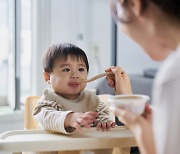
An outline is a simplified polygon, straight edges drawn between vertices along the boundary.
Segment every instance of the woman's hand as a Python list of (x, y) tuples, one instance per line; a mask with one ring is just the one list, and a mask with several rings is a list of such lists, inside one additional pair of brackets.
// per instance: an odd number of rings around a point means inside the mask
[(100, 130), (105, 131), (109, 131), (110, 129), (115, 127), (115, 122), (111, 121), (106, 121), (108, 122), (98, 122), (96, 129), (99, 131)]
[(105, 70), (105, 72), (113, 72), (113, 74), (111, 74), (107, 75), (106, 80), (107, 78), (108, 85), (113, 88), (114, 88), (115, 93), (116, 95), (121, 94), (132, 94), (132, 92), (129, 76), (125, 73), (121, 67), (117, 66), (118, 67), (113, 66), (112, 67)]
[(142, 115), (138, 115), (134, 113), (120, 108), (116, 108), (114, 111), (114, 114), (118, 117), (119, 121), (120, 121), (126, 125), (133, 133), (135, 137), (140, 150), (142, 154), (155, 154), (155, 146), (153, 134), (152, 125), (152, 111), (148, 104), (146, 104), (145, 110), (143, 114)]
[(98, 113), (97, 112), (89, 111), (91, 112), (80, 113), (74, 112), (76, 113), (70, 113), (66, 116), (65, 123), (65, 127), (70, 127), (68, 126), (76, 128), (77, 131), (81, 131), (81, 127), (90, 128), (90, 126), (92, 123), (97, 121), (96, 119), (98, 115)]

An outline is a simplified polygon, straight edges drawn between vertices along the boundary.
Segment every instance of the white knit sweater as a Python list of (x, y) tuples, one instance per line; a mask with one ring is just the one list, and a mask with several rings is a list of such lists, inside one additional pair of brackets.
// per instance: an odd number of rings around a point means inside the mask
[(97, 121), (105, 121), (110, 120), (109, 112), (107, 107), (102, 101), (101, 103), (99, 99), (95, 92), (88, 90), (84, 90), (77, 99), (72, 100), (68, 99), (65, 98), (60, 95), (56, 94), (52, 89), (49, 88), (44, 90), (44, 93), (38, 102), (38, 103), (34, 110), (33, 115), (35, 119), (39, 122), (41, 128), (52, 131), (56, 132), (60, 132), (66, 134), (73, 132), (75, 129), (71, 127), (65, 128), (64, 125), (65, 119), (67, 115), (71, 112), (82, 112), (95, 111), (99, 113), (99, 115), (97, 119)]

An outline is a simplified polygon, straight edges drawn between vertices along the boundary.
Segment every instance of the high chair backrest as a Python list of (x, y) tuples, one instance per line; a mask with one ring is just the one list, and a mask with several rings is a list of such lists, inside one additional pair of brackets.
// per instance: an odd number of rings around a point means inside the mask
[(24, 128), (27, 129), (38, 129), (38, 125), (37, 121), (33, 118), (32, 114), (35, 107), (37, 103), (37, 101), (41, 98), (38, 96), (28, 96), (26, 99), (25, 105), (25, 109), (24, 116), (25, 116), (24, 121), (25, 119), (24, 124)]

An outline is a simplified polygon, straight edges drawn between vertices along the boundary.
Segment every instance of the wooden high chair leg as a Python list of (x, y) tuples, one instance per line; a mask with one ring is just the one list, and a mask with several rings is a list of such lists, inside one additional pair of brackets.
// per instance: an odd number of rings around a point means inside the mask
[(113, 149), (113, 153), (111, 154), (130, 154), (131, 147), (130, 149), (130, 147), (122, 147), (124, 148), (120, 147), (122, 148), (115, 148)]
[(124, 148), (119, 148), (121, 153), (122, 154), (130, 154), (130, 152), (131, 148), (129, 147), (122, 147)]
[(59, 151), (58, 154), (80, 154), (80, 151)]

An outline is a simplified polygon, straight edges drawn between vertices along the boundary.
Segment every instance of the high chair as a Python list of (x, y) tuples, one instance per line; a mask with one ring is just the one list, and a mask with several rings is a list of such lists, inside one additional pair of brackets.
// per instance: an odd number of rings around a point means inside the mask
[(24, 115), (25, 116), (24, 119), (24, 129), (38, 129), (38, 122), (33, 118), (32, 114), (35, 107), (37, 103), (37, 101), (41, 98), (38, 96), (30, 96), (26, 98), (25, 106), (25, 110)]
[[(25, 118), (24, 127), (26, 129), (38, 129), (38, 122), (33, 118), (32, 113), (37, 103), (37, 101), (41, 98), (38, 96), (31, 96), (27, 97), (25, 104), (25, 113), (24, 111), (25, 115), (24, 114)], [(59, 151), (58, 154), (80, 154), (80, 152), (78, 151)], [(113, 154), (125, 154), (123, 149), (115, 148), (113, 149)], [(107, 101), (108, 95), (98, 95), (99, 99), (105, 103), (107, 103)], [(113, 118), (113, 116), (115, 115), (111, 114), (111, 118)]]

